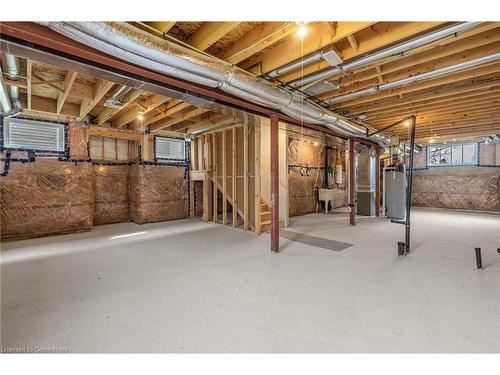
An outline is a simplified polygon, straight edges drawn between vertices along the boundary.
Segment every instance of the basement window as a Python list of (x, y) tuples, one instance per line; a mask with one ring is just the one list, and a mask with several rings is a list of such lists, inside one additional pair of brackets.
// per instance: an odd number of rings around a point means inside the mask
[(473, 165), (477, 164), (477, 143), (466, 143), (462, 144), (430, 146), (428, 154), (428, 166), (446, 166), (469, 165)]
[(155, 159), (178, 160), (185, 161), (185, 140), (176, 138), (162, 137), (156, 136), (155, 139)]
[(3, 147), (7, 149), (30, 150), (52, 152), (65, 152), (65, 124), (47, 122), (16, 118), (7, 118), (3, 120)]

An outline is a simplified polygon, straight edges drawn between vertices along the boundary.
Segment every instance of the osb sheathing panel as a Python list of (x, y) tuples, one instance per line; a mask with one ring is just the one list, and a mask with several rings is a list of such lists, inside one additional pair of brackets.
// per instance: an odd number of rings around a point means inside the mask
[(94, 225), (105, 224), (110, 223), (125, 222), (130, 220), (129, 205), (129, 171), (130, 167), (126, 165), (110, 166), (112, 165), (94, 165), (94, 172), (95, 201), (94, 220)]
[(480, 164), (483, 165), (495, 165), (496, 163), (496, 145), (495, 143), (485, 144), (483, 143), (479, 145), (480, 149), (479, 148), (480, 154)]
[(92, 178), (93, 169), (91, 163), (66, 163), (53, 160), (37, 160), (36, 162), (27, 164), (15, 163), (11, 164), (8, 176), (0, 178), (1, 206), (1, 220), (0, 235), (2, 239), (11, 238), (24, 238), (76, 231), (90, 230), (92, 225), (94, 199), (93, 176)]
[(500, 210), (499, 193), (499, 176), (493, 175), (459, 176), (419, 175), (415, 175), (413, 182), (413, 195), (412, 197), (413, 205), (418, 206), (447, 208), (485, 210)]
[(130, 211), (131, 219), (137, 223), (142, 223), (185, 218), (188, 216), (189, 199), (188, 198), (188, 179), (184, 177), (185, 168), (166, 166), (155, 166), (133, 165), (130, 170)]
[(427, 154), (425, 149), (424, 148), (421, 152), (417, 153), (414, 154), (414, 168), (425, 168), (427, 164), (426, 161)]
[(201, 181), (194, 181), (194, 214), (196, 218), (202, 217), (203, 213), (203, 182)]
[(72, 158), (79, 159), (87, 158), (88, 156), (87, 142), (86, 140), (85, 129), (75, 126), (70, 126), (68, 130), (68, 139), (69, 143), (70, 155)]

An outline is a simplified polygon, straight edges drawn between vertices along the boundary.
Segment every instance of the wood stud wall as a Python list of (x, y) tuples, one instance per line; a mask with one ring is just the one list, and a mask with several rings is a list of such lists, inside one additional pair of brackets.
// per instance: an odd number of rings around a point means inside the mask
[[(191, 179), (190, 200), (194, 203), (194, 181), (203, 181), (203, 220), (224, 225), (230, 225), (235, 228), (239, 226), (238, 220), (242, 220), (242, 229), (260, 232), (260, 127), (236, 125), (232, 127), (205, 134), (192, 139), (191, 150), (192, 163), (190, 175)], [(231, 209), (231, 216), (227, 216)], [(190, 217), (194, 217), (193, 211)]]

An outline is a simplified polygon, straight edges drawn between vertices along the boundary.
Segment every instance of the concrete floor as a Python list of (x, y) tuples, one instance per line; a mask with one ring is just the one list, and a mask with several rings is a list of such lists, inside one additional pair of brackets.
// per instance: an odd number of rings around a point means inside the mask
[[(500, 256), (496, 252), (500, 239), (500, 216), (416, 209), (414, 213), (414, 246), (412, 254), (405, 258), (396, 256), (396, 241), (402, 239), (403, 227), (378, 218), (360, 218), (356, 227), (348, 227), (346, 214), (313, 214), (291, 219), (291, 230), (355, 244), (340, 253), (282, 239), (282, 254), (269, 253), (269, 234), (256, 235), (211, 224), (185, 220), (143, 225), (128, 223), (95, 227), (91, 232), (3, 243), (1, 274), (1, 346), (6, 347), (49, 347), (64, 348), (75, 352), (500, 352)], [(476, 271), (474, 253), (475, 246), (483, 247), (484, 271)]]

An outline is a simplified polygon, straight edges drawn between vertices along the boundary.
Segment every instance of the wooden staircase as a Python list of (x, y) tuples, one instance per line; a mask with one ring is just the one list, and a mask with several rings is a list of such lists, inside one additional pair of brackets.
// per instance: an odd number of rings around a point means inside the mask
[[(260, 204), (260, 229), (255, 232), (259, 233), (270, 231), (271, 227), (271, 209), (268, 204), (261, 199)], [(244, 216), (243, 210), (241, 208), (234, 204), (232, 197), (227, 193), (226, 198), (228, 203), (235, 209), (238, 214), (242, 217)], [(212, 177), (210, 179), (221, 193), (223, 192), (223, 188), (221, 184)], [(280, 229), (284, 227), (284, 220), (280, 217), (279, 222)], [(256, 230), (251, 223), (249, 223), (250, 230)]]
[[(271, 208), (262, 200), (261, 199), (260, 208), (260, 232), (266, 232), (270, 230), (271, 228)], [(284, 222), (282, 218), (279, 219), (279, 225), (281, 229), (284, 225)]]
[[(226, 194), (226, 199), (229, 204), (230, 204), (240, 217), (244, 218), (244, 213), (242, 209), (236, 205), (232, 198), (229, 194)], [(211, 176), (211, 180), (220, 192), (223, 193), (223, 189), (222, 184), (217, 181), (212, 177)], [(250, 223), (248, 223), (249, 228), (254, 231), (254, 226)]]

